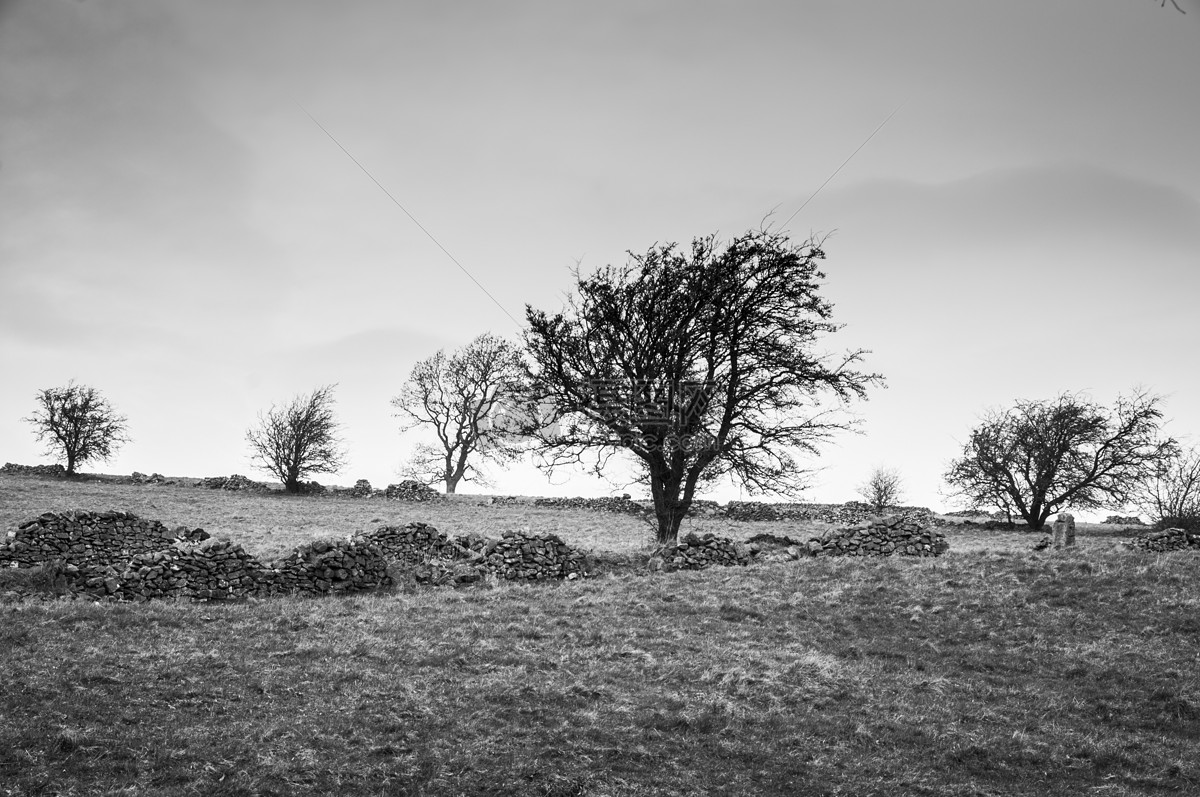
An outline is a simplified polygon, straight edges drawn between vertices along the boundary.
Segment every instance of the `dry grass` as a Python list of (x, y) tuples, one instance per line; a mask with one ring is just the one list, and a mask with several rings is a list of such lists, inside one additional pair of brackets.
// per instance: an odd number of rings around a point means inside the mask
[[(1200, 570), (1193, 554), (1144, 555), (1116, 548), (1104, 529), (1087, 528), (1074, 552), (1031, 554), (1032, 537), (952, 530), (951, 552), (937, 560), (821, 559), (649, 576), (626, 573), (575, 583), (203, 605), (167, 602), (132, 605), (62, 601), (0, 605), (0, 795), (402, 795), (886, 794), (897, 795), (1193, 794), (1200, 792), (1200, 619)], [(522, 523), (598, 549), (626, 553), (647, 545), (650, 531), (627, 517), (515, 507), (430, 506), (241, 496), (170, 488), (81, 485), (0, 479), (0, 517), (5, 527), (51, 508), (124, 509), (168, 522), (253, 535), (259, 550), (323, 532), (347, 533), (360, 524), (425, 520), (452, 534)], [(729, 525), (732, 536), (792, 528), (767, 523)]]

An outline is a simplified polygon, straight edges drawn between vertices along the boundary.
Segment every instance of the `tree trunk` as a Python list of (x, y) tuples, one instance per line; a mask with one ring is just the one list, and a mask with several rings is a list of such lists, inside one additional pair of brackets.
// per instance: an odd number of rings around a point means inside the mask
[(289, 468), (288, 474), (284, 484), (286, 492), (290, 494), (297, 494), (300, 492), (299, 477), (299, 468)]
[(75, 475), (75, 453), (67, 451), (67, 462), (66, 475), (71, 476)]
[(676, 544), (680, 527), (688, 508), (679, 498), (681, 483), (681, 479), (672, 475), (665, 475), (651, 473), (651, 484), (655, 513), (658, 524), (657, 535), (657, 542), (660, 546)]
[(459, 477), (447, 477), (445, 480), (445, 490), (446, 494), (455, 494), (457, 484), (459, 480)]

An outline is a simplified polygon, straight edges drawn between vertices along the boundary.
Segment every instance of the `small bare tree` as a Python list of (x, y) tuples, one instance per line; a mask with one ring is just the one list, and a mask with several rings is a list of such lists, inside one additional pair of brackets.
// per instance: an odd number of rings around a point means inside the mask
[(1181, 450), (1168, 460), (1162, 461), (1140, 486), (1137, 505), (1156, 522), (1172, 519), (1200, 518), (1200, 448)]
[(335, 473), (345, 466), (345, 454), (337, 434), (338, 426), (333, 414), (333, 391), (336, 385), (329, 385), (317, 389), (307, 396), (299, 395), (283, 406), (273, 406), (265, 415), (260, 413), (258, 424), (247, 431), (247, 439), (252, 451), (251, 461), (257, 467), (278, 477), (288, 493), (300, 493), (300, 481), (306, 475), (318, 473)]
[(47, 443), (47, 454), (65, 460), (67, 475), (75, 475), (77, 465), (92, 459), (107, 460), (121, 444), (129, 441), (126, 418), (116, 413), (105, 398), (93, 387), (75, 384), (72, 379), (65, 387), (49, 388), (38, 391), (35, 398), (37, 406), (33, 414), (23, 420), (33, 425), (35, 435), (39, 441)]
[(415, 365), (401, 391), (391, 402), (399, 417), (407, 419), (400, 428), (402, 432), (425, 426), (433, 428), (438, 444), (418, 443), (403, 475), (429, 484), (443, 482), (447, 494), (453, 494), (462, 479), (487, 485), (487, 477), (478, 464), (479, 459), (500, 463), (514, 460), (522, 452), (521, 435), (499, 422), (498, 415), (506, 409), (520, 405), (525, 386), (520, 351), (512, 343), (490, 333), (483, 333), (466, 346), (447, 356), (443, 350)]
[(858, 495), (877, 513), (883, 513), (888, 507), (897, 505), (903, 494), (902, 479), (898, 470), (889, 468), (877, 467), (871, 474), (866, 481), (857, 488)]

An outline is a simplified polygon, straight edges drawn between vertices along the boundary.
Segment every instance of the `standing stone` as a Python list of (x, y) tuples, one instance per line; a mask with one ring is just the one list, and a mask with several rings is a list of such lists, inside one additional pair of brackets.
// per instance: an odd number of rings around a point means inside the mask
[(1075, 545), (1075, 523), (1073, 515), (1069, 513), (1060, 513), (1057, 517), (1053, 525), (1054, 537), (1054, 546), (1056, 550), (1063, 547), (1071, 547)]

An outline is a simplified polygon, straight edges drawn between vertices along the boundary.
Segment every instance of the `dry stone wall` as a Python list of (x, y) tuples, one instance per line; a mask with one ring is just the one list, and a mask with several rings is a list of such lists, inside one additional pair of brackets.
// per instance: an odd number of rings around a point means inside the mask
[(436, 501), (442, 498), (441, 494), (428, 485), (415, 480), (405, 480), (397, 484), (388, 485), (384, 492), (385, 497), (390, 500), (421, 501)]
[(60, 464), (44, 465), (22, 465), (14, 463), (7, 463), (0, 468), (0, 474), (26, 476), (51, 477), (62, 477), (66, 475), (66, 468)]
[(358, 479), (353, 487), (349, 488), (334, 488), (332, 491), (334, 495), (353, 498), (370, 498), (376, 494), (368, 480), (364, 479)]
[(266, 492), (272, 489), (270, 485), (252, 480), (247, 477), (237, 474), (226, 477), (221, 476), (204, 478), (197, 483), (198, 487), (231, 491)]
[(1178, 528), (1173, 528), (1155, 532), (1150, 532), (1140, 535), (1125, 543), (1127, 547), (1150, 552), (1162, 552), (1184, 550), (1200, 550), (1200, 533), (1192, 532)]
[(202, 529), (169, 531), (161, 523), (120, 512), (48, 513), (21, 525), (0, 548), (0, 566), (30, 567), (49, 562), (62, 569), (68, 590), (94, 597), (141, 600), (169, 597), (221, 599), (303, 592), (312, 593), (347, 592), (374, 588), (391, 583), (383, 550), (370, 544), (350, 541), (317, 541), (296, 549), (289, 556), (273, 564), (264, 564), (233, 542), (210, 540)]
[(426, 523), (411, 523), (404, 526), (382, 526), (371, 532), (354, 535), (354, 541), (377, 546), (388, 560), (411, 568), (419, 583), (458, 584), (473, 582), (490, 575), (505, 580), (530, 581), (579, 578), (587, 575), (590, 564), (587, 554), (572, 548), (555, 534), (534, 535), (508, 531), (497, 539), (473, 535), (449, 537)]
[(904, 516), (875, 519), (871, 521), (832, 531), (811, 539), (806, 545), (810, 554), (818, 556), (860, 556), (883, 555), (937, 556), (945, 552), (949, 546), (943, 534)]
[[(844, 526), (863, 523), (879, 515), (871, 505), (853, 501), (840, 504), (772, 503), (745, 501), (731, 501), (724, 508), (722, 514), (727, 519), (741, 521), (812, 521)], [(925, 525), (936, 525), (940, 522), (932, 511), (925, 507), (888, 507), (887, 515), (901, 515)]]
[(643, 515), (651, 511), (641, 504), (624, 496), (622, 497), (599, 497), (595, 498), (573, 497), (549, 497), (537, 498), (534, 502), (535, 506), (549, 507), (563, 509), (586, 509), (601, 511)]
[(137, 554), (163, 550), (177, 541), (200, 541), (209, 537), (202, 529), (177, 528), (171, 531), (158, 521), (142, 519), (133, 514), (121, 512), (74, 512), (47, 513), (20, 525), (16, 531), (7, 533), (5, 543), (0, 546), (0, 565), (30, 566), (52, 559), (63, 559), (78, 565), (105, 564), (112, 561), (128, 559)]
[(730, 539), (708, 533), (701, 536), (689, 533), (681, 539), (678, 544), (660, 549), (651, 557), (651, 569), (669, 571), (683, 569), (701, 569), (716, 565), (724, 566), (745, 565), (749, 564), (759, 551), (758, 545), (735, 542)]

